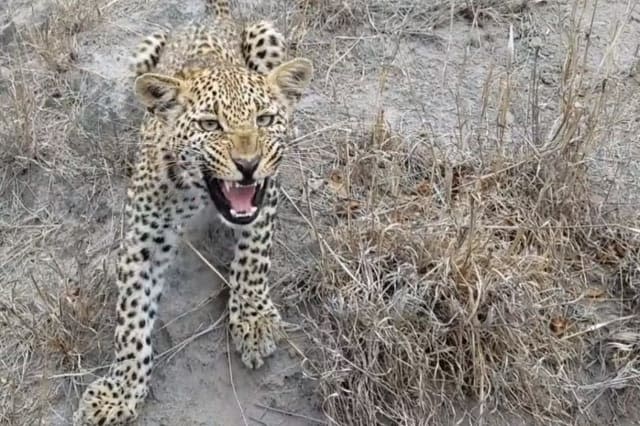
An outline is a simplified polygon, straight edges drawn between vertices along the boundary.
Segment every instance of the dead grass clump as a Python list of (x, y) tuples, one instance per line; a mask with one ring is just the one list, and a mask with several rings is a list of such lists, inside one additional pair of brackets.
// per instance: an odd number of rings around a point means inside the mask
[[(109, 105), (98, 106), (94, 97), (103, 96), (100, 92), (108, 90), (104, 85), (96, 84), (95, 77), (86, 75), (60, 76), (52, 72), (42, 72), (25, 66), (24, 58), (17, 57), (5, 63), (11, 70), (6, 81), (7, 89), (4, 93), (0, 92), (0, 100), (4, 101), (0, 107), (0, 138), (3, 142), (0, 159), (5, 168), (0, 173), (0, 193), (8, 201), (0, 207), (0, 211), (16, 209), (13, 214), (7, 213), (0, 225), (16, 222), (34, 197), (45, 191), (44, 187), (57, 182), (77, 187), (73, 180), (81, 177), (82, 184), (100, 181), (100, 188), (112, 188), (112, 181), (115, 177), (124, 176), (134, 151), (131, 143), (122, 148), (124, 139), (127, 143), (132, 131), (127, 128), (118, 129), (113, 119), (107, 119)], [(38, 177), (46, 177), (44, 185)]]
[(335, 424), (410, 424), (451, 423), (461, 419), (467, 406), (479, 418), (497, 409), (525, 417), (527, 422), (572, 424), (581, 416), (589, 417), (595, 406), (605, 405), (613, 413), (621, 412), (620, 400), (640, 387), (636, 297), (640, 244), (637, 221), (631, 214), (615, 221), (603, 213), (591, 186), (587, 160), (606, 132), (608, 95), (605, 78), (590, 80), (579, 63), (589, 47), (574, 39), (563, 68), (559, 114), (547, 136), (537, 136), (534, 143), (505, 148), (501, 134), (509, 124), (501, 124), (511, 100), (500, 96), (497, 114), (496, 145), (480, 153), (460, 153), (456, 162), (428, 151), (420, 141), (408, 140), (388, 130), (382, 111), (367, 133), (354, 132), (338, 149), (323, 191), (312, 202), (333, 214), (312, 220), (323, 252), (307, 282), (317, 284), (306, 294), (313, 299), (305, 328), (314, 343), (307, 366), (318, 382), (325, 412)]
[[(25, 181), (33, 180), (33, 175), (39, 173), (51, 175), (69, 182), (80, 174), (89, 175), (92, 181), (96, 176), (113, 175), (110, 169), (121, 170), (131, 151), (108, 145), (116, 138), (114, 128), (101, 129), (97, 111), (104, 112), (105, 105), (98, 105), (97, 99), (103, 98), (102, 93), (95, 93), (105, 85), (96, 83), (96, 77), (74, 69), (76, 36), (97, 23), (101, 15), (95, 1), (60, 0), (53, 3), (43, 23), (26, 26), (18, 25), (15, 29), (15, 34), (0, 60), (2, 71), (2, 82), (0, 89), (0, 136), (1, 141), (0, 160), (5, 167), (0, 176), (0, 194), (11, 194), (20, 197), (25, 190)], [(110, 156), (116, 156), (112, 162)], [(90, 117), (94, 122), (87, 122)], [(2, 207), (13, 207), (9, 204)]]
[(0, 57), (0, 138), (1, 142), (0, 159), (4, 167), (0, 174), (0, 328), (0, 424), (16, 425), (48, 423), (48, 417), (61, 408), (51, 406), (71, 398), (76, 378), (87, 373), (82, 362), (110, 351), (101, 347), (102, 342), (110, 342), (113, 299), (112, 280), (102, 262), (109, 255), (114, 238), (101, 239), (100, 225), (106, 223), (118, 224), (114, 219), (120, 204), (119, 179), (133, 150), (133, 144), (122, 145), (129, 129), (117, 125), (113, 119), (116, 114), (105, 100), (108, 83), (76, 68), (73, 58), (77, 35), (94, 25), (98, 17), (95, 1), (81, 2), (64, 0), (53, 4), (44, 23), (23, 25), (16, 21), (14, 34)]
[[(338, 424), (421, 424), (443, 410), (453, 416), (452, 404), (472, 399), (480, 404), (480, 414), (498, 407), (529, 414), (540, 421), (571, 421), (584, 396), (575, 396), (581, 372), (592, 345), (592, 332), (606, 326), (600, 313), (620, 268), (638, 261), (639, 240), (629, 231), (603, 221), (590, 201), (582, 170), (566, 160), (568, 146), (551, 149), (544, 157), (508, 161), (502, 157), (483, 169), (473, 164), (423, 164), (423, 174), (397, 173), (415, 158), (416, 153), (401, 149), (393, 135), (374, 148), (368, 142), (359, 146), (349, 145), (349, 161), (338, 161), (329, 181), (326, 202), (344, 206), (320, 233), (326, 238), (326, 256), (310, 282), (317, 282), (316, 294), (321, 304), (310, 321), (319, 378), (326, 413)], [(630, 326), (631, 317), (617, 319)], [(376, 131), (364, 140), (377, 140)]]
[[(401, 35), (424, 35), (436, 28), (450, 23), (453, 16), (467, 20), (474, 25), (481, 26), (488, 21), (501, 21), (517, 18), (529, 9), (542, 1), (514, 0), (493, 0), (467, 1), (439, 0), (418, 2), (414, 1), (356, 0), (297, 0), (298, 17), (297, 32), (305, 33), (309, 29), (325, 31), (354, 30), (365, 26), (379, 33)], [(299, 34), (293, 38), (301, 38)]]
[(59, 379), (68, 375), (54, 376), (55, 371), (69, 371), (74, 372), (84, 370), (80, 360), (94, 357), (106, 350), (101, 347), (102, 342), (109, 341), (106, 337), (113, 325), (104, 318), (112, 318), (110, 313), (113, 303), (113, 290), (105, 283), (110, 279), (104, 267), (91, 270), (88, 264), (77, 263), (75, 269), (76, 279), (70, 279), (67, 271), (53, 261), (48, 263), (50, 270), (46, 273), (28, 273), (32, 288), (30, 292), (14, 290), (16, 284), (6, 280), (8, 276), (2, 276), (5, 286), (0, 303), (0, 325), (4, 331), (0, 339), (0, 355), (2, 359), (2, 391), (0, 395), (0, 418), (4, 424), (37, 424), (49, 408), (48, 403), (69, 393), (69, 388)]
[(8, 101), (5, 105), (9, 106), (2, 109), (3, 113), (0, 123), (0, 135), (3, 140), (3, 148), (0, 154), (0, 160), (6, 167), (6, 174), (13, 176), (23, 173), (29, 167), (29, 158), (33, 158), (37, 145), (34, 139), (33, 129), (30, 121), (35, 115), (37, 102), (31, 90), (13, 77), (6, 90)]
[(60, 73), (68, 71), (77, 60), (77, 35), (92, 28), (100, 21), (102, 15), (97, 0), (57, 0), (51, 6), (42, 23), (29, 29), (25, 34), (25, 42), (45, 63), (49, 69)]
[(361, 5), (356, 2), (349, 2), (337, 0), (331, 0), (327, 1), (319, 0), (300, 0), (298, 5), (301, 17), (313, 17), (312, 28), (328, 30), (333, 30), (357, 23), (358, 19), (357, 16), (362, 12)]

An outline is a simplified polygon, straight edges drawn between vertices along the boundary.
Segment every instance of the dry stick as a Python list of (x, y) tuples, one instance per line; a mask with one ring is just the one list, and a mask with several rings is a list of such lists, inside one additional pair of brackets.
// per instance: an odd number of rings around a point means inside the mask
[[(196, 254), (210, 269), (216, 273), (221, 280), (230, 288), (231, 288), (230, 284), (222, 274), (195, 248), (188, 240), (184, 239), (184, 240), (188, 247), (192, 249)], [(282, 336), (297, 353), (305, 359), (309, 360), (304, 353), (287, 336), (283, 333), (284, 335)], [(296, 205), (286, 192), (283, 189), (283, 192), (287, 198), (294, 206), (294, 207), (307, 223), (310, 223)], [(324, 244), (328, 246), (324, 240), (321, 240)], [(341, 265), (342, 263), (338, 258), (337, 260)], [(334, 255), (336, 254), (329, 248)], [(351, 273), (350, 275), (356, 280)], [(282, 324), (286, 327), (287, 324)], [(348, 269), (346, 273), (349, 273)]]
[(247, 420), (243, 409), (238, 397), (233, 378), (232, 367), (231, 362), (229, 341), (229, 337), (230, 331), (228, 330), (226, 334), (227, 356), (229, 372), (230, 381), (234, 397), (239, 408), (242, 419), (245, 426), (248, 426)]
[(615, 226), (622, 228), (637, 234), (640, 234), (640, 228), (635, 228), (623, 225), (615, 224)]
[(270, 426), (265, 422), (252, 416), (248, 416), (248, 418), (257, 423), (264, 426)]
[(103, 6), (98, 8), (98, 10), (100, 14), (104, 13), (105, 10), (109, 8), (116, 3), (120, 1), (121, 0), (113, 0)]
[(617, 318), (590, 326), (585, 329), (567, 336), (562, 337), (560, 340), (567, 340), (602, 328), (617, 322), (623, 322), (632, 319), (636, 318), (636, 315), (628, 315), (628, 316)]
[(218, 269), (213, 266), (200, 252), (200, 251), (193, 246), (190, 241), (185, 238), (184, 237), (184, 241), (188, 247), (192, 249), (193, 251), (205, 264), (208, 267), (220, 278), (225, 285), (231, 288), (230, 284), (223, 274), (218, 271)]
[[(326, 241), (322, 236), (318, 234), (319, 241), (324, 245), (327, 250), (331, 253), (336, 261), (341, 267), (349, 276), (352, 280), (362, 286), (363, 285), (357, 277), (353, 273), (344, 263), (337, 254)], [(295, 202), (291, 197), (286, 191), (287, 190), (282, 189), (282, 192), (298, 213), (313, 230), (313, 225), (300, 209)]]
[[(310, 222), (311, 228), (319, 243), (320, 241), (320, 237), (315, 221), (315, 217), (313, 214), (313, 209), (311, 208), (311, 204), (308, 185), (305, 189), (305, 195), (307, 206), (310, 216)], [(324, 252), (322, 244), (318, 244), (321, 253), (320, 260), (321, 266), (325, 269), (324, 260), (325, 252)], [(299, 169), (300, 173), (303, 178), (304, 174), (302, 168), (302, 163), (298, 157)], [(306, 178), (304, 181), (306, 182)]]
[(289, 141), (289, 146), (294, 146), (306, 139), (329, 130), (338, 129), (344, 124), (348, 124), (348, 120), (343, 120), (343, 121), (329, 125), (323, 127), (312, 131), (303, 135), (297, 137)]
[(175, 317), (168, 322), (163, 325), (159, 330), (163, 330), (171, 324), (177, 321), (185, 316), (190, 314), (198, 310), (210, 302), (211, 302), (221, 294), (222, 290), (221, 289), (209, 296), (191, 309)]
[[(166, 360), (168, 361), (172, 358), (189, 344), (198, 338), (212, 331), (219, 326), (219, 324), (226, 316), (226, 311), (211, 325), (205, 329), (192, 335), (176, 345), (157, 356), (159, 360), (161, 359), (174, 349), (176, 351)], [(188, 240), (184, 239), (185, 242), (200, 258), (228, 287), (229, 285), (228, 281), (225, 278)], [(163, 326), (160, 330), (164, 329), (165, 327), (188, 314), (198, 309), (221, 293), (222, 290), (219, 291), (210, 296), (191, 310), (184, 313), (171, 320), (171, 321)]]
[(267, 410), (275, 412), (289, 416), (303, 419), (319, 424), (324, 424), (322, 425), (328, 424), (324, 421), (311, 417), (276, 408), (268, 406), (258, 403), (254, 403), (255, 406)]
[(85, 369), (81, 372), (73, 373), (63, 373), (51, 375), (46, 377), (47, 380), (65, 378), (78, 377), (82, 377), (88, 374), (88, 373), (92, 373), (99, 370), (104, 369), (110, 368), (114, 363), (110, 363), (110, 364), (98, 366), (90, 369)]
[(334, 67), (352, 51), (355, 47), (362, 39), (362, 37), (359, 37), (340, 57), (329, 66), (325, 75), (325, 88), (328, 84), (329, 77)]
[(226, 309), (215, 322), (205, 329), (192, 335), (181, 342), (168, 349), (156, 357), (159, 361), (161, 359), (165, 356), (172, 351), (174, 351), (167, 359), (169, 362), (175, 355), (181, 351), (187, 346), (198, 338), (212, 331), (217, 328), (222, 320), (226, 318)]
[[(158, 355), (157, 358), (160, 360), (172, 351), (175, 351), (168, 357), (167, 361), (169, 361), (187, 346), (198, 338), (212, 331), (217, 328), (222, 320), (226, 318), (227, 311), (225, 311), (215, 322), (205, 329), (196, 333)], [(219, 277), (224, 284), (231, 288), (230, 284), (224, 276), (202, 255), (200, 251), (195, 248), (188, 239), (183, 239), (187, 246), (192, 249), (197, 256)], [(190, 313), (200, 308), (220, 294), (223, 290), (218, 290), (214, 295), (210, 296), (205, 300), (192, 309), (180, 315), (173, 319), (168, 323), (164, 325), (161, 329), (163, 329), (170, 324)], [(287, 338), (286, 339), (289, 344), (302, 356), (306, 359), (306, 357), (300, 349)], [(242, 414), (246, 425), (246, 420), (243, 412)], [(228, 333), (227, 335), (227, 348), (228, 346)]]
[[(231, 285), (225, 277), (202, 255), (200, 251), (193, 246), (188, 240), (184, 239), (184, 240), (188, 247), (192, 249), (196, 254), (205, 264), (208, 267), (216, 274), (229, 289), (232, 289)], [(250, 304), (255, 307), (253, 302), (244, 295), (238, 294), (244, 301)], [(262, 313), (258, 312), (258, 314), (262, 316)]]

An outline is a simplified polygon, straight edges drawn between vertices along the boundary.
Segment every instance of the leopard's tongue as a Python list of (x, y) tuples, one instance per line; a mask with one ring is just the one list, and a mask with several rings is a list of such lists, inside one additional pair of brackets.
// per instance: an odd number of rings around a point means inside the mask
[(256, 191), (256, 186), (240, 186), (232, 187), (223, 183), (222, 188), (223, 193), (229, 202), (230, 208), (234, 210), (238, 213), (251, 212), (253, 207), (252, 205), (252, 201)]

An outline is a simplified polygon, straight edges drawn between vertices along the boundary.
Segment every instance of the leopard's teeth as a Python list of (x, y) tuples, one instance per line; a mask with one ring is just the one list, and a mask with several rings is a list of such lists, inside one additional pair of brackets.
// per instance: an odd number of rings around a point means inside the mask
[(247, 217), (251, 216), (257, 211), (257, 207), (253, 206), (252, 205), (251, 210), (248, 211), (238, 212), (236, 210), (232, 209), (229, 210), (231, 215), (235, 217)]
[(227, 191), (231, 188), (246, 187), (257, 186), (257, 185), (262, 183), (263, 179), (256, 181), (248, 185), (242, 185), (237, 181), (230, 181), (224, 180), (223, 182), (224, 186)]

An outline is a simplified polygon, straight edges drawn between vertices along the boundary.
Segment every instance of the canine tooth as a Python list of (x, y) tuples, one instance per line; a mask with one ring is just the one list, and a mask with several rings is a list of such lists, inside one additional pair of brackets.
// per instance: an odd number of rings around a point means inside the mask
[(223, 181), (223, 184), (226, 190), (228, 191), (230, 189), (230, 185), (229, 181), (225, 181), (227, 180)]

